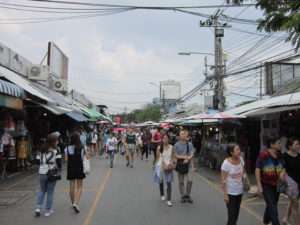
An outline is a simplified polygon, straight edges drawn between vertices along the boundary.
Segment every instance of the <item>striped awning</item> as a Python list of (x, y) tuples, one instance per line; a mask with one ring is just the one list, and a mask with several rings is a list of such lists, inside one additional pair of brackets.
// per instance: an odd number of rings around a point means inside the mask
[(0, 93), (11, 96), (15, 97), (20, 98), (24, 97), (24, 93), (23, 89), (22, 89), (18, 86), (14, 84), (8, 82), (0, 79)]

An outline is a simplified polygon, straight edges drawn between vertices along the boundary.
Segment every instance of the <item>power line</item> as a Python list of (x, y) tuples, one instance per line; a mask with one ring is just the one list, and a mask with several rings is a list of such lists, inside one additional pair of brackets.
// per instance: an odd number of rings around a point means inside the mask
[(125, 7), (140, 9), (172, 9), (176, 8), (181, 9), (198, 9), (217, 8), (230, 8), (245, 7), (256, 6), (256, 4), (252, 4), (232, 5), (210, 5), (190, 6), (175, 6), (169, 7), (165, 6), (145, 6), (131, 5), (111, 4), (104, 4), (85, 2), (64, 1), (50, 0), (29, 0), (27, 1), (34, 2), (53, 3), (63, 4), (72, 5), (91, 6), (111, 7), (115, 7), (120, 8)]

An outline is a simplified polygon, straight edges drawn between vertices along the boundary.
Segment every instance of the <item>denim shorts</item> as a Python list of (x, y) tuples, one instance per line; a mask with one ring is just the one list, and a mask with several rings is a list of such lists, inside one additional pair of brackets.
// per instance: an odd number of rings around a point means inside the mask
[(287, 193), (286, 193), (290, 198), (295, 199), (299, 199), (300, 195), (300, 187), (298, 183), (294, 181), (291, 177), (287, 176), (286, 180), (287, 182), (288, 187), (287, 188)]

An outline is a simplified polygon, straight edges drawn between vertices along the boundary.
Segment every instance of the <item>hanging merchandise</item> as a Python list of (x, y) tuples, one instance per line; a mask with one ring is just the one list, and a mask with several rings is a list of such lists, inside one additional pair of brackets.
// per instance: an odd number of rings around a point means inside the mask
[(16, 159), (15, 142), (13, 138), (6, 128), (5, 127), (4, 133), (1, 139), (1, 146), (4, 157), (8, 159)]
[(17, 149), (16, 147), (17, 153), (17, 157), (18, 161), (17, 163), (18, 167), (25, 168), (27, 164), (28, 155), (29, 151), (28, 152), (29, 148), (28, 141), (25, 136), (22, 136), (17, 142)]
[(16, 132), (18, 135), (19, 136), (26, 136), (28, 131), (27, 130), (25, 126), (24, 120), (18, 120), (17, 123), (16, 128)]
[(15, 131), (16, 126), (14, 121), (11, 115), (7, 114), (5, 117), (4, 122), (4, 128), (7, 129), (7, 130), (12, 132)]

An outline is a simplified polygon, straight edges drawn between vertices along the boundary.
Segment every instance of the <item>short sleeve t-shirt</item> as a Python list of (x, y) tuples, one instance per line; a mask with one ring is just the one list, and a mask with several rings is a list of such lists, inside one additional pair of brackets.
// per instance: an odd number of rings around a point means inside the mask
[(117, 144), (118, 142), (116, 138), (114, 137), (110, 138), (109, 137), (106, 144), (108, 148), (108, 151), (115, 151), (117, 148)]
[(267, 150), (260, 152), (256, 164), (256, 168), (260, 169), (261, 171), (261, 182), (264, 184), (273, 186), (277, 186), (278, 180), (281, 173), (282, 171), (283, 173), (284, 169), (283, 165), (278, 158), (276, 158), (272, 157), (268, 150)]
[(161, 142), (161, 133), (157, 131), (157, 133), (156, 131), (153, 135), (153, 141), (156, 143)]
[(43, 175), (47, 174), (49, 169), (52, 169), (57, 168), (56, 160), (59, 159), (63, 158), (62, 157), (59, 151), (55, 149), (51, 150), (46, 153), (38, 153), (36, 157), (36, 159), (40, 161), (39, 172), (39, 174)]
[(242, 158), (240, 164), (236, 165), (231, 163), (229, 159), (225, 159), (221, 167), (221, 170), (226, 172), (228, 175), (226, 182), (227, 188), (227, 193), (230, 195), (239, 195), (243, 193), (243, 184), (242, 180), (244, 172), (244, 162)]
[(295, 157), (292, 156), (287, 153), (284, 153), (283, 157), (284, 159), (284, 165), (287, 173), (289, 177), (290, 177), (296, 182), (299, 184), (300, 184), (300, 156), (299, 154)]
[(127, 134), (126, 139), (127, 144), (136, 144), (136, 135), (134, 134)]
[(190, 142), (188, 142), (188, 144), (185, 142), (179, 142), (181, 141), (177, 142), (174, 146), (174, 150), (177, 155), (182, 156), (191, 156), (194, 152), (194, 148), (192, 143)]

